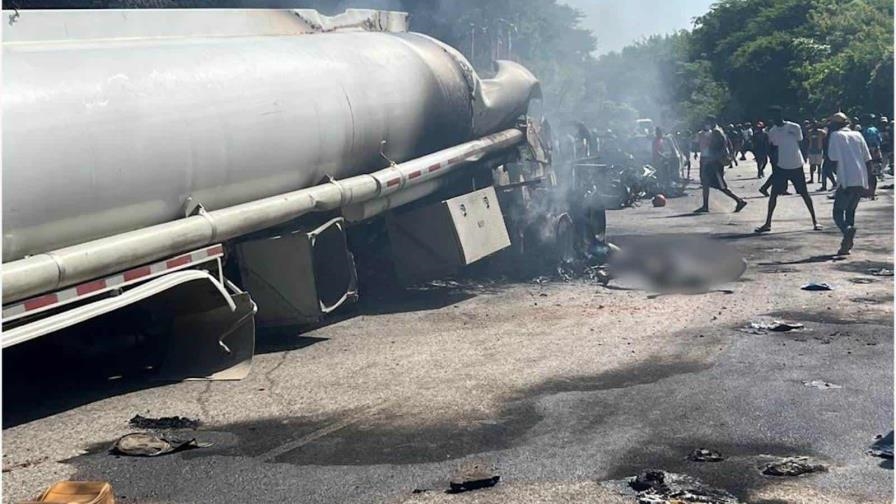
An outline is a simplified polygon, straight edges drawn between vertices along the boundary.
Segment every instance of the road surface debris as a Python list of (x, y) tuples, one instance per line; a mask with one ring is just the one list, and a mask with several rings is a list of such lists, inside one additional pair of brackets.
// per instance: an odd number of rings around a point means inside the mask
[(27, 468), (44, 462), (49, 459), (46, 457), (42, 457), (32, 460), (27, 460), (23, 462), (11, 465), (4, 465), (2, 469), (2, 473), (7, 473), (19, 469)]
[(802, 384), (807, 387), (811, 387), (816, 388), (822, 390), (839, 389), (843, 386), (821, 380), (815, 380), (807, 381), (803, 380)]
[(822, 282), (811, 282), (806, 284), (801, 287), (802, 290), (811, 291), (829, 291), (834, 289), (830, 284)]
[(790, 457), (781, 458), (764, 466), (761, 472), (765, 475), (771, 476), (792, 477), (819, 472), (824, 472), (828, 469), (822, 464), (812, 462), (808, 457), (802, 456)]
[(699, 448), (690, 452), (687, 458), (688, 460), (696, 462), (717, 462), (725, 460), (725, 459), (720, 452), (704, 448)]
[(146, 433), (132, 433), (121, 437), (115, 442), (110, 450), (112, 454), (129, 456), (148, 457), (158, 456), (180, 451), (210, 446), (210, 443), (200, 443), (194, 438), (186, 440), (169, 437), (164, 437)]
[(101, 504), (114, 504), (116, 500), (111, 486), (108, 482), (102, 481), (70, 481), (66, 480), (57, 482), (52, 485), (33, 503), (24, 503), (22, 504), (51, 503), (78, 503)]
[(449, 488), (445, 493), (461, 493), (495, 486), (499, 482), (500, 477), (494, 468), (482, 463), (473, 463), (462, 466), (449, 481)]
[(197, 429), (202, 423), (197, 419), (193, 419), (178, 416), (155, 418), (144, 417), (138, 414), (129, 420), (129, 424), (132, 428), (156, 430)]
[(690, 503), (713, 504), (741, 504), (736, 497), (724, 490), (708, 486), (697, 479), (690, 476), (654, 469), (648, 469), (633, 477), (605, 482), (601, 485), (621, 495), (634, 497), (637, 504), (685, 504)]
[(772, 322), (756, 321), (752, 321), (740, 331), (752, 334), (766, 334), (769, 332), (786, 332), (804, 329), (804, 325), (800, 323), (794, 322), (770, 321)]
[(891, 431), (885, 436), (878, 435), (875, 442), (867, 452), (870, 455), (877, 457), (890, 459), (894, 458), (893, 452), (894, 442), (894, 432)]

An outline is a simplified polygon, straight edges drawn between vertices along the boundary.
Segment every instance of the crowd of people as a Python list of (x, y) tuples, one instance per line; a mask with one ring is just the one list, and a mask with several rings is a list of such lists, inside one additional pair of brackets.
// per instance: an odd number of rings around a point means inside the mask
[[(741, 212), (748, 202), (730, 190), (725, 180), (725, 169), (737, 166), (738, 160), (745, 161), (747, 153), (752, 153), (757, 165), (757, 178), (765, 178), (769, 164), (772, 171), (758, 191), (769, 198), (765, 222), (754, 230), (758, 233), (770, 233), (778, 196), (789, 194), (788, 185), (800, 195), (811, 217), (813, 229), (821, 230), (807, 184), (818, 183), (821, 191), (833, 190), (829, 197), (834, 199), (833, 219), (843, 236), (837, 255), (849, 255), (856, 234), (855, 211), (862, 198), (874, 199), (878, 180), (887, 171), (893, 171), (894, 123), (886, 117), (872, 114), (851, 118), (841, 111), (824, 120), (806, 120), (801, 123), (786, 120), (781, 106), (768, 109), (768, 124), (764, 119), (753, 123), (720, 125), (715, 117), (707, 117), (701, 130), (694, 136), (678, 134), (679, 144), (687, 147), (700, 162), (700, 178), (703, 194), (702, 205), (695, 213), (709, 212), (709, 189), (716, 189), (734, 201), (734, 212)], [(810, 177), (807, 181), (805, 169), (808, 163)]]

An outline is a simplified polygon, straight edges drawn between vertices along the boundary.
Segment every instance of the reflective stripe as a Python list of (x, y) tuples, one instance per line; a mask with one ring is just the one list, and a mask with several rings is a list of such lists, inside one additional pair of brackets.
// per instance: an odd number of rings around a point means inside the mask
[(224, 252), (223, 245), (217, 244), (193, 252), (149, 265), (139, 267), (101, 279), (93, 280), (63, 290), (29, 299), (3, 308), (2, 313), (4, 322), (27, 315), (47, 310), (60, 305), (99, 294), (127, 284), (141, 281), (192, 265), (204, 262), (222, 256)]
[(76, 295), (82, 295), (90, 293), (105, 288), (107, 285), (105, 279), (101, 279), (103, 280), (98, 280), (79, 285), (75, 289)]
[(26, 311), (34, 310), (48, 306), (57, 303), (58, 299), (57, 295), (54, 293), (33, 298), (22, 303)]
[(135, 279), (150, 275), (152, 272), (151, 267), (147, 266), (130, 270), (123, 273), (123, 277), (124, 281), (131, 281)]

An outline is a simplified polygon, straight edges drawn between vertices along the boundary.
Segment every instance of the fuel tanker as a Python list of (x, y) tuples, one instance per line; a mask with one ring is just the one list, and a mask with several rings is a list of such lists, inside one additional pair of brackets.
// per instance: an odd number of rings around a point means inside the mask
[[(208, 361), (188, 375), (211, 376), (235, 367), (244, 375), (246, 356), (251, 355), (256, 317), (277, 324), (319, 317), (356, 296), (356, 271), (346, 234), (354, 227), (379, 218), (400, 255), (394, 263), (411, 279), (469, 264), (510, 245), (491, 177), (533, 153), (527, 110), (540, 93), (537, 79), (518, 63), (498, 61), (492, 78), (482, 79), (460, 52), (426, 35), (408, 32), (405, 13), (354, 9), (330, 18), (311, 10), (171, 10), (4, 11), (2, 119), (3, 305), (4, 347), (84, 326), (123, 311), (164, 312), (167, 333), (185, 333), (224, 357), (180, 350), (170, 361)], [(224, 341), (243, 333), (242, 343)]]

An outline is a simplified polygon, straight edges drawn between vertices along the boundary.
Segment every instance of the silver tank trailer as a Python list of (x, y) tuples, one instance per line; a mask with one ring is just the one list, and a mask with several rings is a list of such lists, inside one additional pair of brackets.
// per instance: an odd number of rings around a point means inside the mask
[(537, 90), (537, 80), (521, 66), (503, 61), (494, 79), (480, 80), (460, 53), (427, 36), (406, 32), (405, 14), (352, 10), (333, 19), (305, 10), (109, 10), (97, 11), (4, 11), (2, 116), (3, 142), (3, 262), (185, 217), (188, 198), (214, 210), (318, 184), (328, 176), (338, 179), (383, 168), (390, 161), (400, 162), (512, 126)]

